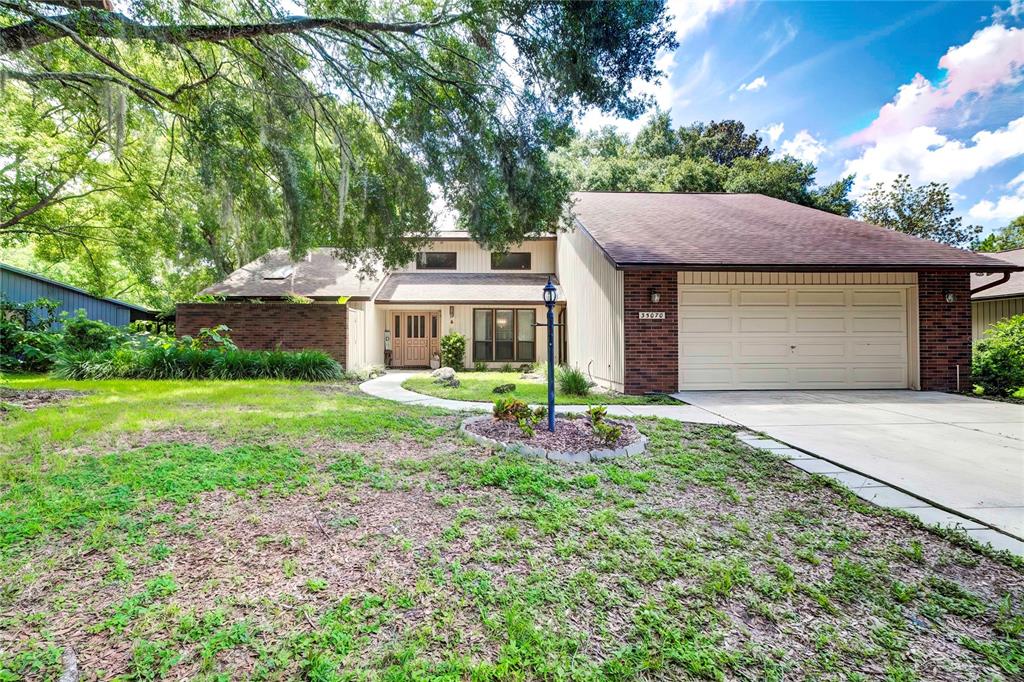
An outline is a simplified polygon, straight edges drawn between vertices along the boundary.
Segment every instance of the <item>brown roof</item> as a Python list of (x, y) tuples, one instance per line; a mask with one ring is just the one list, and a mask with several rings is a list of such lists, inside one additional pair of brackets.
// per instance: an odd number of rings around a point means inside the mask
[[(1024, 296), (1024, 272), (1011, 273), (1009, 280), (1005, 283), (978, 293), (971, 297), (976, 300), (982, 299)], [(1024, 268), (1024, 248), (1001, 252), (985, 254)], [(989, 276), (971, 275), (971, 282), (972, 289), (1000, 279), (1000, 276)]]
[(282, 297), (293, 293), (312, 298), (334, 298), (345, 296), (356, 299), (369, 299), (378, 288), (384, 275), (378, 268), (366, 274), (334, 257), (332, 248), (318, 248), (310, 251), (305, 258), (297, 262), (292, 261), (286, 249), (275, 249), (230, 274), (226, 279), (203, 290), (199, 294), (248, 297)]
[(575, 192), (574, 212), (578, 221), (619, 268), (661, 266), (677, 269), (786, 270), (908, 270), (948, 269), (990, 272), (1017, 269), (1010, 263), (759, 194)]
[(391, 273), (381, 288), (375, 300), (381, 302), (410, 304), (415, 303), (490, 303), (543, 305), (542, 292), (548, 276), (543, 274), (497, 273), (465, 273), (445, 272), (427, 273)]

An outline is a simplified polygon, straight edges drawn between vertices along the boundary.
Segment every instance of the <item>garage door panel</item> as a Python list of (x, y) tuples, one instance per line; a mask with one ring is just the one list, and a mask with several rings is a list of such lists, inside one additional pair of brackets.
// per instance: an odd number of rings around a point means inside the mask
[(869, 289), (856, 286), (680, 285), (679, 310), (680, 386), (685, 389), (904, 388), (908, 386), (908, 348), (905, 287), (872, 285)]

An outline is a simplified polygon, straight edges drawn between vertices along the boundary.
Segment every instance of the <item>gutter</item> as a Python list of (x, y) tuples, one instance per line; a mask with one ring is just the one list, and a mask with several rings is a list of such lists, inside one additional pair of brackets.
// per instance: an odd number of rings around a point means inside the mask
[(1009, 281), (1011, 273), (1007, 271), (1002, 273), (1001, 278), (995, 281), (987, 283), (972, 290), (970, 292), (971, 297), (979, 293), (989, 289), (1003, 284)]

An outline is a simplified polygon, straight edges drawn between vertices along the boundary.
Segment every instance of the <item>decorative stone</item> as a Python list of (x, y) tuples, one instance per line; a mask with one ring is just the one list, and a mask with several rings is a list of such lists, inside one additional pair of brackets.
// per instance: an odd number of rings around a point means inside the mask
[(589, 451), (577, 452), (565, 452), (551, 451), (547, 453), (547, 459), (551, 461), (563, 463), (586, 463), (590, 461), (590, 455)]
[(504, 394), (514, 392), (516, 385), (512, 383), (507, 383), (495, 387), (492, 392), (498, 394)]
[(449, 381), (456, 378), (456, 373), (454, 369), (449, 367), (442, 367), (433, 371), (430, 376), (437, 380), (445, 381)]

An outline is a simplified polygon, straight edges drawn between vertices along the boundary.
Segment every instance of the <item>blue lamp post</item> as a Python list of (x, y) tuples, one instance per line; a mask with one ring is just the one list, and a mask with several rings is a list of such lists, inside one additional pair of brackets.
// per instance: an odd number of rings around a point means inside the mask
[(543, 291), (543, 298), (547, 311), (547, 337), (548, 359), (547, 363), (548, 375), (548, 431), (555, 432), (555, 404), (554, 371), (555, 358), (554, 351), (554, 331), (555, 327), (554, 316), (554, 308), (557, 297), (557, 290), (549, 277)]

